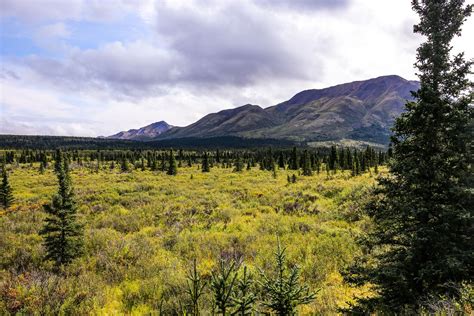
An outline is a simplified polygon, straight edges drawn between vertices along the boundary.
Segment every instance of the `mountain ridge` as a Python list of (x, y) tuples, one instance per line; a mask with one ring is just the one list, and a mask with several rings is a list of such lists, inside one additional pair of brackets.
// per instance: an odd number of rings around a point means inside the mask
[(270, 138), (309, 142), (326, 141), (335, 141), (343, 139), (348, 139), (373, 142), (386, 144), (395, 118), (403, 112), (406, 100), (412, 100), (411, 91), (419, 89), (419, 83), (415, 81), (410, 81), (396, 75), (390, 75), (370, 79), (351, 82), (320, 89), (310, 89), (299, 92), (288, 100), (272, 106), (264, 108), (257, 105), (248, 104), (238, 107), (208, 114), (192, 124), (182, 127), (171, 127), (155, 136), (148, 138), (139, 138), (143, 133), (138, 132), (129, 134), (136, 140), (152, 140), (195, 137), (200, 138), (227, 136), (236, 136), (248, 138)]

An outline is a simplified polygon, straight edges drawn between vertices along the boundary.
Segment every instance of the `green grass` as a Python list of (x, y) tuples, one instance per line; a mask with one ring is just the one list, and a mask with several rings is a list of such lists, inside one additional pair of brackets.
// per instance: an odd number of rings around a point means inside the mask
[[(354, 240), (368, 223), (360, 214), (360, 205), (365, 196), (365, 189), (374, 184), (374, 176), (367, 174), (353, 178), (341, 172), (329, 178), (323, 173), (309, 177), (299, 176), (296, 184), (287, 184), (287, 175), (294, 172), (279, 170), (275, 180), (270, 172), (254, 169), (235, 174), (232, 169), (212, 168), (210, 173), (201, 173), (197, 167), (179, 168), (178, 176), (168, 176), (164, 173), (138, 170), (128, 173), (105, 169), (97, 173), (72, 165), (72, 178), (79, 207), (79, 219), (85, 226), (86, 254), (72, 264), (59, 276), (52, 273), (50, 264), (42, 260), (44, 252), (38, 232), (41, 228), (44, 215), (42, 205), (49, 202), (56, 189), (56, 178), (50, 168), (41, 176), (35, 167), (23, 165), (11, 169), (10, 180), (16, 200), (12, 208), (0, 214), (0, 247), (3, 253), (0, 257), (0, 312), (13, 311), (34, 314), (40, 312), (86, 314), (122, 314), (145, 315), (157, 311), (161, 301), (165, 310), (177, 309), (179, 302), (184, 300), (183, 288), (186, 274), (194, 257), (202, 274), (208, 276), (221, 255), (243, 259), (252, 271), (271, 268), (278, 235), (287, 250), (289, 263), (301, 265), (302, 279), (314, 290), (319, 290), (316, 301), (300, 309), (301, 314), (333, 314), (351, 300), (354, 294), (367, 290), (352, 288), (343, 282), (340, 271), (353, 261), (359, 250)], [(203, 309), (210, 311), (208, 292), (202, 301)]]

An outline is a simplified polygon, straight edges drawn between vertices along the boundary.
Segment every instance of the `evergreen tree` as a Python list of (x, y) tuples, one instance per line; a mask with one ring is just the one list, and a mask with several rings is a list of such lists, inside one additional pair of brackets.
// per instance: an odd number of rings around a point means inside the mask
[(56, 175), (60, 173), (63, 167), (63, 156), (62, 152), (58, 149), (55, 154), (55, 161), (54, 170), (56, 174)]
[(277, 315), (281, 316), (285, 315), (295, 315), (297, 306), (309, 303), (315, 299), (315, 294), (309, 291), (309, 288), (305, 285), (300, 285), (300, 274), (298, 266), (288, 269), (286, 262), (285, 248), (282, 248), (279, 241), (275, 255), (276, 263), (276, 275), (268, 276), (265, 272), (261, 271), (261, 279), (260, 283), (264, 297), (263, 305), (267, 307), (271, 311)]
[(246, 265), (243, 270), (243, 275), (238, 281), (236, 285), (236, 289), (234, 294), (231, 299), (235, 308), (234, 312), (231, 314), (234, 315), (243, 316), (252, 315), (253, 310), (253, 306), (256, 302), (257, 298), (253, 290), (254, 282), (252, 276), (248, 271)]
[(163, 153), (161, 155), (161, 170), (162, 172), (166, 171), (166, 155), (167, 154)]
[(293, 170), (297, 170), (299, 169), (298, 160), (298, 155), (296, 147), (293, 147), (291, 155), (290, 164), (289, 169)]
[(336, 166), (337, 162), (338, 164), (339, 157), (338, 153), (337, 148), (336, 146), (331, 146), (331, 150), (329, 158), (329, 169), (331, 170), (335, 170)]
[(279, 168), (284, 169), (285, 169), (285, 161), (284, 157), (283, 152), (280, 152), (278, 160), (278, 164)]
[(130, 169), (130, 167), (127, 159), (126, 156), (123, 156), (121, 162), (120, 168), (122, 172), (128, 172)]
[(82, 254), (83, 244), (83, 233), (82, 226), (77, 222), (76, 215), (77, 208), (75, 203), (73, 190), (70, 179), (67, 160), (63, 160), (62, 153), (58, 151), (57, 158), (63, 161), (62, 167), (57, 169), (58, 171), (57, 176), (59, 185), (57, 194), (53, 198), (51, 204), (44, 205), (44, 211), (48, 214), (43, 228), (40, 232), (44, 239), (44, 244), (47, 252), (45, 259), (54, 261), (56, 268), (69, 263), (75, 258)]
[(220, 163), (220, 153), (218, 148), (216, 151), (216, 163)]
[(0, 188), (0, 205), (5, 209), (9, 208), (12, 204), (14, 200), (12, 189), (9, 183), (8, 175), (5, 164), (4, 166), (3, 164), (2, 171), (2, 180)]
[(210, 172), (210, 168), (209, 161), (208, 153), (206, 152), (205, 152), (202, 159), (202, 169), (201, 167), (202, 172)]
[(169, 161), (167, 174), (170, 175), (176, 175), (177, 173), (177, 167), (175, 157), (173, 151), (174, 150), (170, 150), (169, 157)]
[(190, 301), (190, 315), (196, 316), (200, 315), (199, 305), (199, 301), (204, 291), (206, 284), (199, 272), (197, 270), (196, 258), (195, 260), (194, 258), (192, 270), (188, 273), (187, 280), (187, 286), (186, 293), (188, 294)]
[(474, 278), (474, 203), (472, 187), (467, 181), (472, 173), (472, 157), (469, 150), (473, 140), (469, 127), (474, 118), (472, 84), (468, 78), (472, 62), (465, 61), (462, 54), (452, 56), (450, 44), (453, 38), (460, 35), (461, 26), (472, 11), (472, 5), (466, 6), (463, 0), (413, 0), (412, 7), (420, 15), (420, 23), (414, 26), (414, 31), (428, 38), (418, 49), (416, 66), (420, 76), (420, 89), (413, 93), (415, 101), (406, 103), (406, 111), (396, 120), (393, 132), (393, 157), (389, 165), (391, 176), (380, 179), (373, 202), (369, 204), (367, 210), (373, 221), (373, 228), (363, 244), (367, 246), (368, 256), (360, 258), (350, 271), (346, 279), (359, 284), (370, 283), (375, 284), (378, 295), (371, 299), (359, 299), (359, 307), (367, 311), (376, 309), (383, 312), (398, 313), (419, 313), (424, 301), (429, 297), (438, 297), (444, 295), (455, 298), (459, 295), (457, 289), (463, 281), (472, 282)]
[(303, 175), (306, 176), (312, 176), (313, 173), (312, 170), (310, 157), (307, 149), (306, 151), (305, 149), (304, 153), (303, 170)]
[(40, 174), (44, 174), (45, 168), (45, 166), (43, 162), (40, 162), (39, 171)]
[(393, 156), (393, 147), (392, 143), (390, 143), (388, 149), (387, 154), (389, 158), (392, 158)]
[(320, 156), (316, 156), (316, 162), (315, 160), (316, 167), (316, 171), (319, 176), (321, 169), (321, 161), (319, 157)]
[(241, 160), (240, 155), (237, 155), (236, 160), (234, 163), (234, 172), (241, 172), (243, 169), (243, 164)]
[(235, 305), (232, 299), (234, 292), (234, 288), (237, 277), (237, 266), (235, 261), (227, 261), (220, 258), (218, 268), (212, 272), (210, 286), (213, 293), (214, 299), (214, 303), (217, 308), (217, 312), (224, 316), (227, 315), (227, 311)]

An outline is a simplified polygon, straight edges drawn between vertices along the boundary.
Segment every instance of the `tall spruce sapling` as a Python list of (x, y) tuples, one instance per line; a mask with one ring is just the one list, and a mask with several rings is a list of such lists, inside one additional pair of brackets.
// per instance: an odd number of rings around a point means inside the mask
[(233, 309), (232, 315), (236, 315), (243, 316), (252, 315), (254, 309), (254, 305), (257, 301), (257, 297), (254, 290), (254, 282), (252, 274), (248, 270), (246, 266), (244, 266), (242, 276), (239, 278), (235, 287), (235, 292), (231, 298), (234, 306), (234, 311)]
[(198, 272), (197, 267), (196, 258), (193, 261), (193, 266), (187, 276), (187, 285), (186, 292), (189, 297), (189, 313), (194, 316), (200, 315), (199, 301), (204, 292), (205, 286), (206, 288), (206, 283), (200, 273)]
[(228, 312), (234, 305), (234, 301), (232, 299), (235, 289), (235, 284), (237, 279), (238, 273), (238, 264), (234, 260), (230, 260), (220, 259), (219, 262), (218, 267), (212, 272), (211, 277), (210, 287), (213, 295), (214, 303), (217, 309), (217, 313), (225, 316)]
[(307, 149), (304, 152), (303, 158), (304, 156), (303, 163), (303, 175), (306, 176), (312, 176), (313, 174), (312, 169), (310, 156)]
[(176, 160), (174, 155), (173, 150), (170, 150), (169, 154), (168, 169), (167, 174), (170, 175), (177, 175), (177, 167)]
[(291, 156), (290, 162), (289, 169), (294, 170), (298, 170), (299, 168), (298, 159), (298, 155), (296, 147), (293, 147), (292, 151)]
[[(469, 151), (474, 140), (468, 126), (474, 119), (472, 84), (468, 77), (472, 62), (464, 60), (463, 54), (453, 55), (451, 41), (461, 33), (461, 26), (472, 12), (472, 5), (465, 5), (463, 0), (414, 0), (411, 5), (421, 18), (414, 31), (426, 37), (426, 41), (418, 48), (416, 65), (420, 81), (420, 89), (413, 93), (415, 101), (406, 103), (406, 110), (396, 121), (393, 129), (392, 146), (388, 151), (390, 176), (380, 178), (373, 200), (367, 207), (367, 213), (371, 216), (373, 224), (372, 229), (362, 244), (367, 250), (367, 255), (357, 260), (347, 274), (345, 279), (356, 284), (374, 284), (376, 291), (373, 298), (359, 300), (356, 308), (365, 312), (419, 313), (427, 298), (445, 296), (455, 298), (459, 295), (457, 289), (463, 282), (474, 282), (474, 201), (472, 187), (468, 179), (472, 177), (472, 156)], [(366, 168), (367, 162), (362, 156), (361, 169)]]
[(9, 180), (6, 165), (1, 166), (2, 174), (2, 181), (0, 187), (0, 205), (5, 209), (9, 208), (13, 203), (14, 199), (11, 186), (10, 187)]
[(82, 227), (78, 222), (76, 216), (77, 209), (70, 177), (69, 172), (68, 162), (61, 157), (62, 153), (58, 152), (60, 159), (63, 163), (61, 168), (57, 167), (58, 191), (54, 196), (50, 204), (44, 205), (44, 209), (48, 216), (46, 217), (44, 226), (40, 232), (43, 237), (46, 250), (45, 260), (53, 260), (56, 268), (68, 264), (74, 259), (82, 254), (83, 246), (83, 231)]
[(285, 160), (284, 155), (282, 151), (280, 151), (278, 161), (278, 167), (282, 169), (285, 169)]
[(55, 158), (54, 170), (57, 176), (62, 170), (63, 166), (63, 158), (64, 160), (63, 154), (58, 148), (55, 153), (54, 160)]
[(210, 167), (208, 153), (206, 152), (204, 152), (202, 159), (202, 166), (201, 171), (204, 172), (210, 172)]
[(275, 253), (276, 267), (276, 271), (271, 275), (269, 275), (263, 271), (260, 271), (261, 280), (259, 282), (264, 297), (263, 305), (271, 312), (279, 316), (288, 315), (295, 315), (297, 307), (311, 302), (315, 299), (316, 294), (310, 291), (307, 285), (300, 285), (300, 271), (298, 265), (291, 268), (287, 267), (285, 248), (282, 248), (279, 240), (278, 239), (277, 249)]

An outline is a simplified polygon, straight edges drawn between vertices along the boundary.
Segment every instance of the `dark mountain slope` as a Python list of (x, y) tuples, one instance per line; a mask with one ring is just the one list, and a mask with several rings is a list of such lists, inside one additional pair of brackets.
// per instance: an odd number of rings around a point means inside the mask
[(210, 137), (236, 135), (242, 133), (252, 131), (261, 128), (269, 128), (277, 125), (276, 121), (264, 110), (260, 106), (247, 104), (243, 106), (206, 115), (206, 116), (194, 123), (188, 126), (174, 128), (160, 137), (161, 139), (168, 138), (197, 137)]

